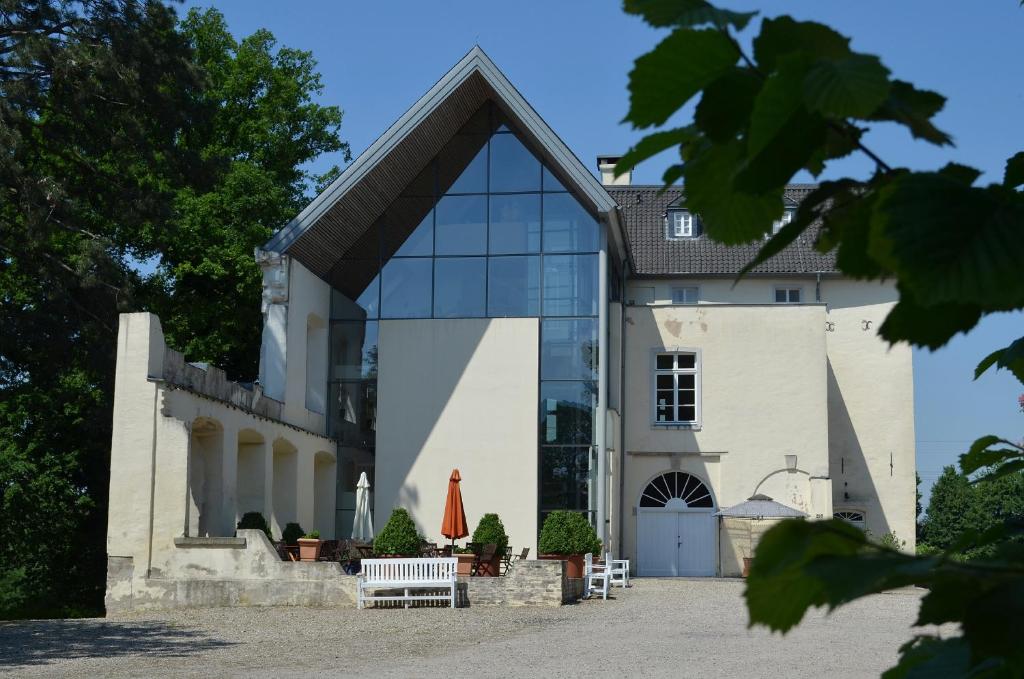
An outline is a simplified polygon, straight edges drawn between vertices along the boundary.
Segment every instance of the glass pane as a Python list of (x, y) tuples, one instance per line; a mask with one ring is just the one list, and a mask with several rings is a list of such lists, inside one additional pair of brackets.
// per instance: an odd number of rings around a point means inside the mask
[(540, 297), (540, 269), (539, 256), (518, 256), (516, 257), (493, 257), (489, 258), (488, 291), (488, 315), (492, 317), (527, 317), (539, 315)]
[(445, 196), (438, 203), (436, 208), (435, 239), (435, 255), (470, 255), (486, 253), (487, 227), (487, 196)]
[(681, 406), (677, 409), (679, 413), (678, 417), (678, 421), (683, 422), (691, 422), (695, 420), (695, 406)]
[(543, 172), (543, 191), (548, 192), (562, 192), (567, 191), (563, 185), (545, 165)]
[(355, 379), (376, 377), (377, 371), (377, 353), (378, 321), (363, 322), (337, 322), (332, 324), (331, 332), (330, 365), (330, 379)]
[(685, 374), (683, 375), (679, 375), (679, 388), (684, 389), (695, 389), (695, 375), (691, 374)]
[(376, 318), (379, 310), (379, 278), (377, 271), (379, 265), (377, 261), (353, 261), (343, 260), (336, 265), (336, 270), (340, 272), (336, 288), (332, 289), (331, 312), (332, 318), (339, 319), (362, 320)]
[(671, 354), (658, 354), (656, 361), (656, 366), (658, 370), (671, 370), (674, 366), (674, 356)]
[(593, 442), (594, 412), (597, 396), (597, 384), (593, 382), (541, 382), (541, 442), (548, 444), (589, 444)]
[(656, 375), (656, 385), (657, 389), (672, 389), (674, 388), (672, 375)]
[(543, 247), (545, 252), (596, 252), (599, 248), (599, 224), (570, 194), (544, 194), (543, 199), (543, 218), (544, 240)]
[(435, 258), (434, 299), (434, 318), (454, 318), (481, 317), (485, 315), (485, 291), (486, 259), (481, 257), (472, 258)]
[(695, 366), (695, 354), (677, 354), (678, 368), (681, 369), (693, 369)]
[(338, 438), (340, 442), (347, 446), (372, 447), (375, 442), (376, 410), (376, 379), (363, 381), (335, 382), (330, 384), (330, 406), (329, 419), (332, 436)]
[(409, 236), (405, 240), (396, 252), (394, 256), (430, 256), (433, 252), (433, 210), (426, 215), (426, 216)]
[(775, 290), (775, 301), (778, 303), (782, 303), (786, 302), (787, 295), (786, 294), (786, 290), (780, 289)]
[(432, 259), (410, 259), (396, 258), (389, 261), (384, 267), (382, 274), (381, 311), (384, 318), (420, 318), (431, 317)]
[(563, 509), (576, 509), (585, 510), (589, 508), (589, 493), (591, 482), (590, 447), (542, 447), (541, 452), (540, 487), (540, 507), (546, 510)]
[(438, 158), (438, 180), (441, 193), (487, 193), (487, 137), (482, 135), (456, 135), (445, 146)]
[(596, 319), (556, 319), (558, 320), (543, 320), (541, 340), (541, 379), (593, 380), (597, 379), (598, 363), (598, 327)]
[(544, 257), (544, 316), (596, 316), (598, 312), (598, 255), (559, 255)]
[(514, 254), (539, 252), (541, 235), (541, 213), (540, 194), (521, 194), (517, 195), (495, 195), (490, 197), (489, 252), (493, 254)]
[(541, 164), (514, 134), (498, 134), (491, 137), (491, 163), (490, 192), (512, 192), (539, 191), (541, 179)]
[(679, 404), (682, 405), (691, 406), (695, 405), (695, 392), (692, 390), (679, 390)]
[(791, 289), (789, 292), (789, 302), (794, 303), (800, 303), (800, 289)]

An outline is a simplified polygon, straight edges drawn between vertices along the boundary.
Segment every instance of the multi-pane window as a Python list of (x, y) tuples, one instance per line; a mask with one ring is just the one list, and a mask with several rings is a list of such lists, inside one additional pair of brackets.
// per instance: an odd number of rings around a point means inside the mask
[(688, 238), (696, 235), (694, 228), (694, 217), (688, 210), (670, 210), (668, 216), (670, 231), (673, 237), (678, 238)]
[(862, 530), (865, 530), (865, 517), (863, 512), (850, 510), (841, 510), (834, 513), (834, 518), (848, 523)]
[(780, 287), (775, 288), (775, 303), (792, 304), (797, 304), (801, 302), (801, 288)]
[(697, 304), (699, 299), (699, 288), (695, 286), (688, 286), (686, 287), (674, 287), (672, 290), (672, 303), (690, 305)]
[(654, 424), (687, 425), (695, 425), (698, 421), (698, 395), (699, 369), (696, 352), (672, 352), (670, 353), (656, 353), (655, 358), (654, 383)]

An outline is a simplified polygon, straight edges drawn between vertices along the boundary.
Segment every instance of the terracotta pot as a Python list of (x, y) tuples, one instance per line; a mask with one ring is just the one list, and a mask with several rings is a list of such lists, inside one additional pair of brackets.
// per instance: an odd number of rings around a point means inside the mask
[(584, 554), (567, 555), (555, 554), (540, 554), (538, 558), (548, 560), (562, 560), (567, 562), (566, 571), (567, 578), (574, 578), (578, 579), (583, 577), (584, 565)]
[(454, 554), (453, 556), (458, 560), (457, 565), (457, 575), (462, 576), (470, 576), (475, 555), (469, 552), (468, 554)]
[(314, 539), (300, 538), (298, 541), (300, 561), (307, 562), (311, 562), (316, 561), (319, 554), (320, 546), (322, 542), (320, 539)]
[(752, 558), (747, 557), (743, 557), (743, 563), (742, 576), (745, 578), (749, 576), (750, 569), (752, 561)]

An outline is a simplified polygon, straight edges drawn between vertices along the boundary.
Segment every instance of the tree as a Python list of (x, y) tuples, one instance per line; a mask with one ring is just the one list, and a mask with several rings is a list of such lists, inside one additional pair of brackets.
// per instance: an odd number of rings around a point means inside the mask
[[(216, 12), (192, 13), (180, 28), (174, 11), (156, 0), (0, 1), (0, 209), (0, 516), (0, 617), (96, 614), (103, 611), (106, 511), (117, 313), (148, 308), (165, 315), (169, 341), (195, 360), (217, 360), (237, 375), (252, 375), (259, 335), (258, 278), (251, 252), (296, 209), (313, 178), (302, 167), (319, 153), (348, 149), (337, 137), (340, 111), (311, 102), (321, 85), (310, 55), (280, 47), (266, 31), (236, 44)], [(159, 260), (158, 273), (146, 279), (137, 272), (137, 260)]]
[(933, 486), (929, 502), (927, 518), (923, 525), (924, 540), (928, 546), (940, 549), (947, 549), (953, 546), (969, 525), (969, 515), (975, 503), (975, 493), (967, 477), (958, 473), (952, 465), (944, 467), (942, 473)]
[[(671, 32), (650, 52), (637, 59), (629, 78), (630, 108), (626, 120), (641, 130), (664, 125), (678, 109), (699, 94), (692, 124), (647, 134), (618, 164), (620, 173), (663, 150), (677, 148), (681, 160), (664, 173), (665, 184), (683, 179), (688, 207), (701, 215), (708, 236), (725, 243), (763, 242), (759, 253), (744, 273), (800, 237), (811, 238), (821, 251), (834, 251), (840, 271), (854, 279), (894, 279), (901, 297), (879, 329), (883, 338), (935, 349), (975, 325), (984, 314), (1024, 308), (1024, 193), (1024, 151), (1009, 157), (1001, 183), (975, 187), (980, 171), (954, 163), (926, 173), (898, 167), (862, 143), (865, 129), (878, 121), (899, 124), (917, 139), (943, 147), (952, 140), (931, 122), (946, 100), (942, 96), (893, 77), (877, 56), (852, 51), (849, 39), (823, 24), (782, 17), (764, 19), (748, 53), (738, 39), (757, 13), (727, 11), (702, 0), (625, 0), (625, 10)], [(834, 607), (870, 593), (913, 584), (927, 587), (916, 624), (960, 623), (960, 636), (920, 635), (902, 647), (899, 664), (888, 676), (922, 676), (936, 673), (1024, 675), (1024, 649), (1015, 632), (1024, 621), (1024, 544), (1010, 538), (1021, 533), (1024, 523), (1014, 516), (985, 532), (963, 531), (946, 552), (918, 558), (869, 542), (861, 531), (837, 521), (783, 521), (765, 534), (756, 552), (745, 594), (752, 623), (783, 631), (793, 628), (811, 605)], [(764, 241), (783, 209), (783, 187), (802, 169), (817, 177), (830, 161), (854, 153), (865, 154), (875, 166), (871, 175), (823, 181), (800, 205), (792, 222)], [(997, 479), (1024, 470), (1024, 446), (992, 436), (980, 438), (959, 461), (965, 476), (981, 471), (975, 482)], [(981, 360), (976, 376), (994, 366), (1009, 370), (1024, 382), (1024, 338), (1019, 338)], [(989, 556), (965, 562), (956, 558), (966, 552)]]

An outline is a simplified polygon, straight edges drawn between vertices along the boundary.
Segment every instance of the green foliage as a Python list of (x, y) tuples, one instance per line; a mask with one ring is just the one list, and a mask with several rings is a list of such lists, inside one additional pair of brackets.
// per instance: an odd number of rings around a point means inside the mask
[(266, 535), (268, 539), (273, 540), (269, 524), (261, 512), (255, 511), (251, 512), (246, 512), (241, 518), (237, 525), (237, 529), (254, 529), (263, 531)]
[(303, 535), (302, 537), (305, 539), (316, 540), (320, 540), (320, 532), (316, 530), (310, 532)]
[(423, 540), (407, 510), (403, 508), (395, 508), (386, 524), (374, 541), (374, 552), (378, 554), (412, 556), (418, 553)]
[[(320, 153), (348, 150), (337, 137), (340, 110), (312, 103), (322, 86), (309, 54), (276, 46), (266, 31), (237, 42), (217, 11), (194, 12), (180, 25), (173, 10), (157, 0), (93, 0), (82, 2), (4, 2), (0, 18), (0, 243), (0, 513), (0, 611), (2, 617), (102, 615), (106, 565), (105, 540), (116, 333), (120, 311), (158, 311), (170, 343), (193, 359), (222, 364), (235, 378), (254, 375), (259, 343), (259, 276), (251, 251), (299, 208), (308, 187), (318, 180), (302, 169)], [(139, 260), (155, 262), (156, 273), (140, 272)], [(38, 535), (60, 536), (59, 540), (39, 541)]]
[(596, 555), (600, 553), (601, 544), (593, 527), (583, 513), (564, 510), (550, 512), (541, 529), (538, 545), (539, 553), (546, 554), (576, 555), (590, 552)]
[(498, 554), (504, 554), (508, 544), (509, 540), (502, 522), (497, 514), (493, 513), (487, 513), (480, 520), (472, 536), (472, 542), (482, 544), (490, 544), (492, 543), (496, 545)]
[[(847, 38), (828, 26), (785, 16), (765, 19), (751, 41), (740, 35), (750, 19), (694, 0), (625, 0), (625, 10), (672, 31), (651, 52), (638, 58), (629, 81), (630, 107), (626, 120), (641, 130), (662, 125), (690, 100), (699, 97), (692, 125), (653, 131), (626, 154), (616, 169), (620, 173), (656, 153), (676, 147), (681, 161), (666, 172), (664, 182), (684, 181), (687, 207), (699, 214), (709, 237), (727, 244), (760, 242), (760, 251), (741, 276), (801, 237), (811, 237), (821, 252), (834, 252), (839, 270), (852, 279), (894, 280), (901, 297), (878, 330), (883, 339), (937, 349), (988, 314), (1024, 308), (1024, 191), (1024, 152), (1011, 152), (1002, 182), (976, 186), (980, 171), (953, 162), (935, 171), (917, 172), (891, 165), (861, 141), (874, 122), (896, 123), (915, 138), (942, 147), (952, 140), (933, 123), (946, 98), (893, 77), (878, 57), (855, 51)], [(913, 557), (893, 549), (904, 543), (892, 533), (874, 545), (860, 532), (836, 522), (783, 522), (766, 533), (756, 553), (746, 594), (752, 622), (785, 631), (797, 624), (810, 606), (834, 607), (870, 593), (911, 584), (929, 587), (917, 624), (960, 623), (960, 637), (919, 636), (901, 649), (900, 664), (886, 676), (966, 675), (1017, 676), (1024, 674), (1024, 648), (1013, 638), (1024, 618), (1024, 545), (1020, 542), (1024, 468), (1024, 446), (992, 435), (978, 440), (961, 458), (962, 475), (948, 468), (935, 486), (921, 536), (929, 546)], [(875, 168), (869, 177), (844, 177), (821, 183), (800, 205), (792, 222), (770, 237), (772, 221), (782, 213), (783, 188), (800, 170), (818, 176), (831, 162), (854, 152), (868, 156)], [(993, 366), (1008, 370), (1024, 382), (1024, 338), (1012, 340), (979, 363), (977, 377)]]
[(906, 541), (899, 538), (895, 531), (890, 531), (883, 534), (882, 537), (878, 540), (878, 544), (883, 547), (894, 550), (900, 550), (904, 549), (906, 545)]
[(298, 540), (306, 535), (300, 524), (293, 522), (288, 522), (282, 532), (282, 541), (288, 545), (296, 545)]

